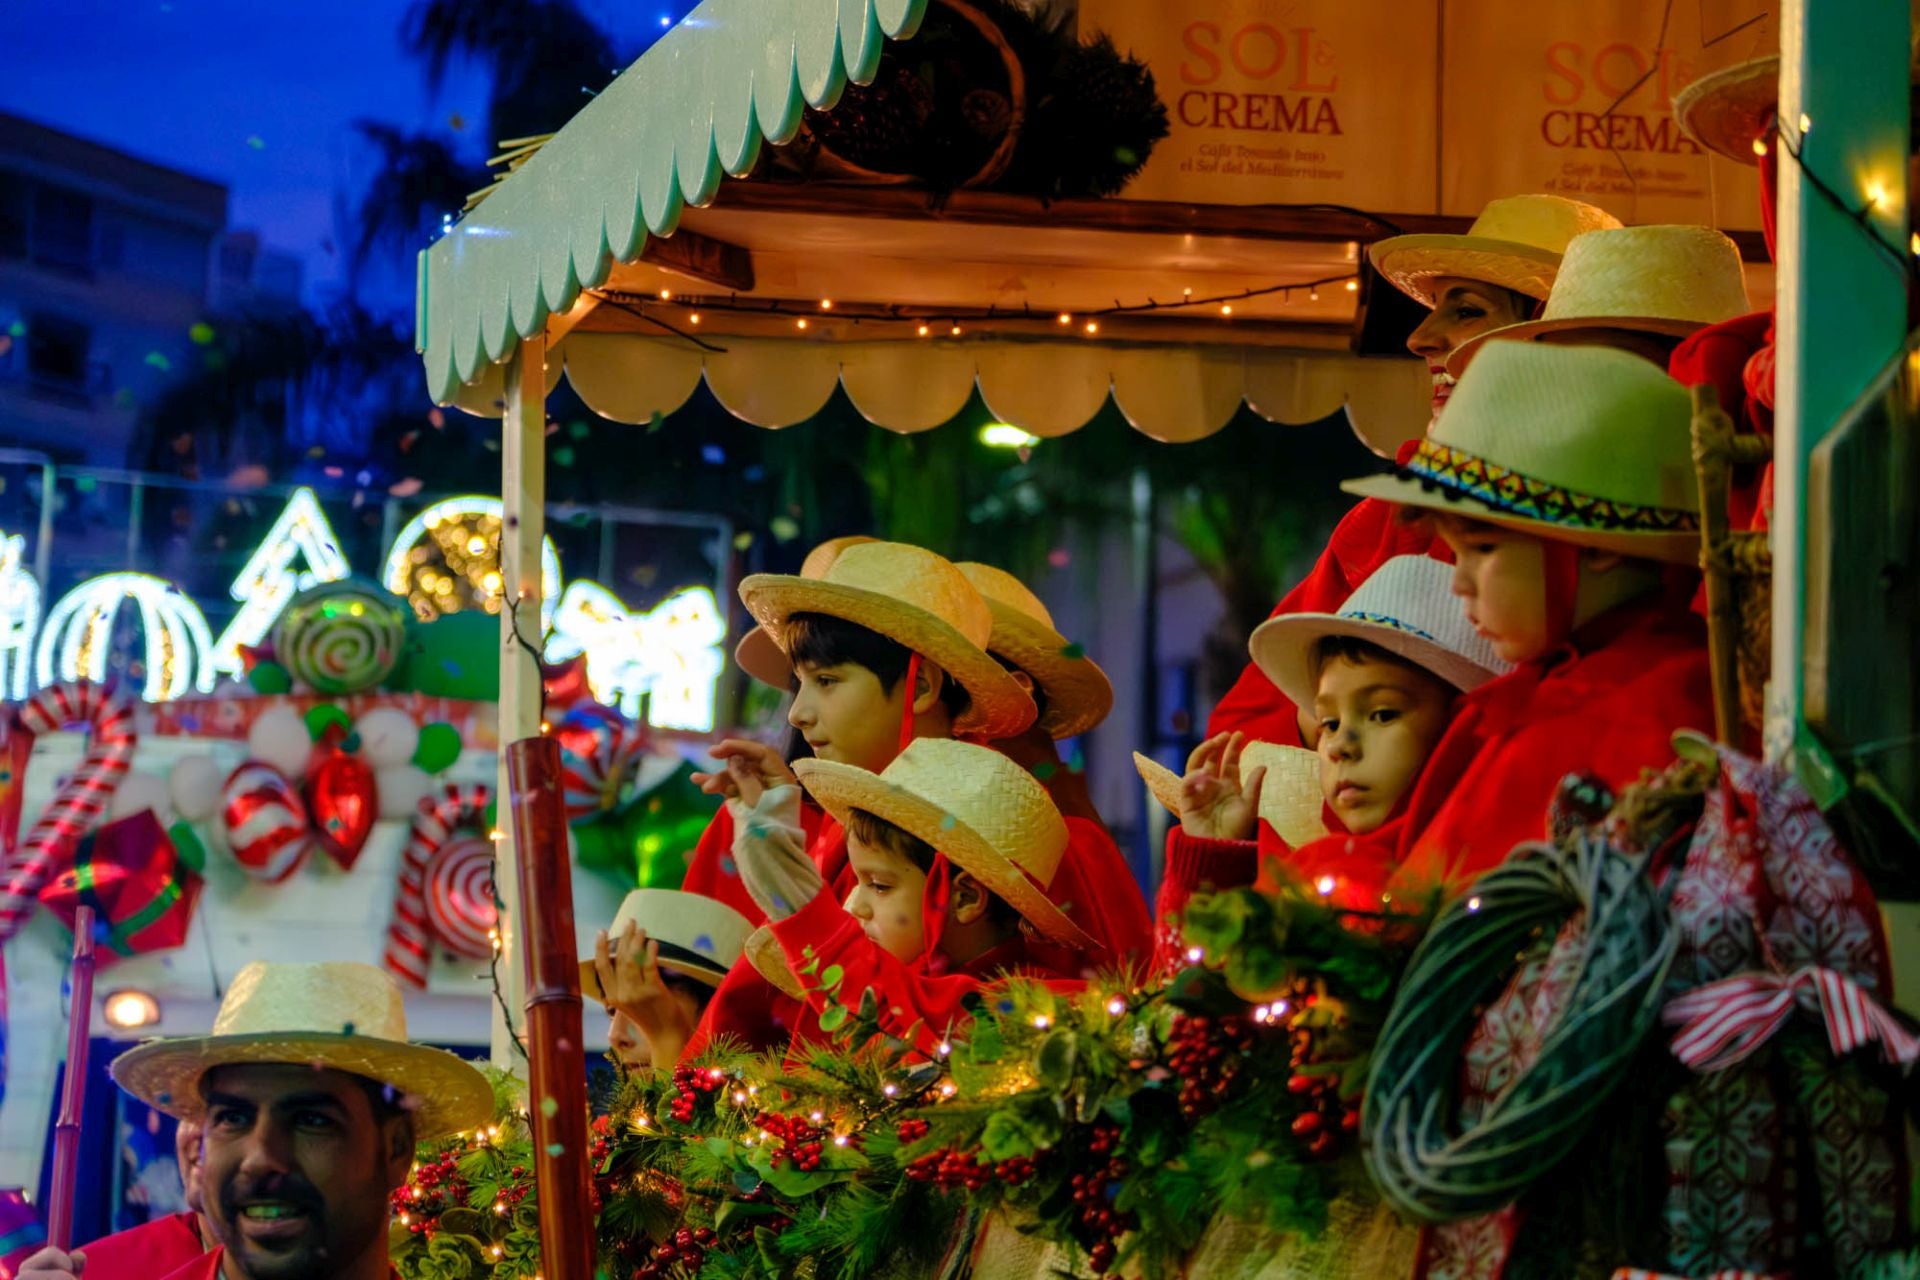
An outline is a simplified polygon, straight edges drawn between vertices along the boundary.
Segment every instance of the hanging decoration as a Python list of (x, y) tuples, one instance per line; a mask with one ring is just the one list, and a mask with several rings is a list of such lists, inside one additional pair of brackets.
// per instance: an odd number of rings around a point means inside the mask
[(137, 740), (132, 702), (100, 684), (67, 681), (45, 687), (20, 707), (13, 733), (30, 746), (33, 736), (84, 723), (88, 733), (87, 751), (81, 764), (57, 790), (0, 875), (0, 941), (13, 936), (32, 912), (40, 890), (73, 853), (80, 837), (103, 817), (113, 792), (129, 771)]
[(211, 693), (217, 675), (209, 658), (214, 643), (201, 609), (172, 584), (151, 575), (121, 571), (91, 578), (67, 593), (48, 612), (36, 647), (35, 679), (43, 688), (59, 681), (106, 681), (113, 636), (122, 603), (133, 602), (138, 609), (144, 641), (143, 697), (150, 702), (182, 698), (192, 691)]
[(470, 959), (488, 959), (493, 955), (498, 919), (493, 882), (493, 849), (491, 840), (472, 835), (460, 835), (448, 841), (434, 854), (426, 870), (425, 912), (434, 937), (453, 954)]
[(251, 674), (247, 650), (258, 646), (298, 592), (349, 576), (349, 563), (313, 489), (298, 487), (228, 589), (240, 608), (213, 646), (210, 661), (215, 671), (237, 676)]
[(551, 735), (561, 747), (563, 803), (569, 823), (575, 825), (600, 819), (619, 807), (624, 790), (633, 777), (647, 746), (646, 734), (611, 707), (588, 703), (567, 712), (553, 727)]
[(381, 809), (375, 776), (362, 757), (337, 745), (328, 750), (305, 782), (305, 796), (319, 846), (343, 871), (351, 870), (363, 849)]
[(229, 848), (238, 865), (250, 878), (267, 883), (278, 883), (290, 877), (305, 861), (314, 844), (308, 814), (296, 788), (285, 775), (266, 762), (255, 760), (242, 764), (229, 777), (223, 789), (222, 823)]
[(41, 891), (40, 900), (71, 932), (79, 906), (91, 907), (95, 915), (96, 942), (122, 957), (177, 948), (186, 942), (202, 882), (151, 811), (143, 811), (107, 824), (81, 842), (73, 863)]
[[(498, 615), (504, 598), (499, 546), (503, 507), (499, 498), (465, 494), (433, 503), (408, 522), (394, 539), (380, 578), (387, 590), (406, 599), (422, 623), (470, 608)], [(550, 537), (542, 541), (542, 630), (551, 628), (553, 612), (561, 590), (561, 571), (557, 551)]]
[(415, 989), (425, 989), (431, 963), (434, 934), (426, 903), (427, 870), (432, 860), (459, 827), (482, 821), (491, 797), (491, 788), (476, 784), (447, 785), (423, 802), (415, 817), (402, 860), (383, 964), (401, 983)]
[(42, 600), (40, 586), (25, 566), (25, 537), (21, 535), (0, 533), (0, 700), (25, 701), (32, 673), (33, 641), (39, 624)]
[(403, 655), (406, 636), (406, 613), (400, 601), (376, 585), (365, 581), (351, 580), (312, 587), (294, 597), (273, 627), (274, 656), (296, 679), (322, 694), (333, 695), (362, 692), (376, 687), (391, 674)]

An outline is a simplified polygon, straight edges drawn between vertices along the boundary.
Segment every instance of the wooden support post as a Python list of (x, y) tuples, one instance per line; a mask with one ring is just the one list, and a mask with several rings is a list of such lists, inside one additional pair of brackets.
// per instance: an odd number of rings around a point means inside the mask
[(1852, 209), (1871, 204), (1870, 226), (1898, 250), (1907, 244), (1908, 59), (1913, 23), (1905, 0), (1863, 0), (1841, 5), (1823, 0), (1785, 0), (1780, 19), (1782, 54), (1779, 113), (1785, 138), (1801, 156), (1780, 155), (1778, 201), (1779, 245), (1774, 499), (1773, 660), (1765, 739), (1769, 759), (1787, 759), (1804, 719), (1803, 639), (1805, 614), (1808, 459), (1827, 431), (1902, 346), (1907, 322), (1907, 272), (1803, 172), (1803, 165)]
[[(503, 424), (500, 560), (505, 599), (501, 612), (500, 690), (497, 739), (503, 745), (540, 734), (542, 698), (541, 672), (537, 658), (544, 640), (541, 622), (545, 487), (545, 335), (521, 339), (509, 366)], [(503, 951), (500, 966), (507, 1009), (520, 1009), (526, 1000), (523, 970), (516, 953), (523, 919), (519, 899), (521, 853), (507, 815), (510, 782), (505, 749), (501, 751), (496, 790), (498, 831), (496, 889), (503, 907), (499, 923)], [(493, 1012), (492, 1059), (496, 1068), (512, 1069), (516, 1062), (505, 1017), (497, 1001)]]
[(62, 1094), (53, 1143), (53, 1166), (48, 1209), (48, 1243), (63, 1252), (72, 1248), (72, 1228), (77, 1186), (80, 1141), (88, 1072), (95, 958), (94, 911), (83, 904), (76, 909), (69, 995), (69, 1036)]

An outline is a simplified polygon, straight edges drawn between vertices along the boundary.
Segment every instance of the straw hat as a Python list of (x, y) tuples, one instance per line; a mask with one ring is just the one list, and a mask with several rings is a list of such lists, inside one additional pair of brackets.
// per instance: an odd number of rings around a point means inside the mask
[(1406, 555), (1389, 559), (1357, 588), (1335, 613), (1304, 613), (1274, 617), (1255, 629), (1248, 645), (1256, 666), (1298, 707), (1312, 708), (1317, 692), (1313, 675), (1313, 654), (1320, 639), (1336, 636), (1353, 637), (1394, 653), (1464, 692), (1511, 668), (1474, 629), (1451, 589), (1452, 567), (1425, 555)]
[[(764, 628), (756, 626), (747, 630), (737, 645), (734, 654), (736, 665), (754, 679), (783, 690), (790, 686), (792, 668), (780, 646)], [(846, 547), (880, 541), (874, 537), (863, 535), (850, 535), (828, 540), (814, 547), (804, 559), (799, 572), (800, 577), (815, 579), (824, 577), (828, 568)]]
[(223, 999), (209, 1036), (147, 1041), (112, 1062), (111, 1075), (124, 1090), (179, 1119), (199, 1119), (205, 1110), (198, 1083), (206, 1072), (223, 1065), (288, 1064), (336, 1069), (390, 1086), (410, 1100), (418, 1138), (424, 1141), (487, 1124), (494, 1111), (493, 1089), (485, 1075), (473, 1065), (445, 1051), (408, 1043), (402, 994), (392, 978), (380, 968), (358, 963), (250, 963), (236, 976)]
[[(1258, 814), (1288, 846), (1296, 848), (1328, 833), (1323, 820), (1323, 794), (1320, 779), (1320, 759), (1315, 752), (1304, 748), (1257, 741), (1246, 742), (1242, 752), (1242, 774), (1263, 767), (1268, 771), (1262, 785)], [(1134, 765), (1154, 798), (1176, 816), (1180, 813), (1182, 776), (1140, 752), (1133, 753)]]
[(1104, 720), (1113, 705), (1113, 687), (1103, 670), (1057, 631), (1045, 604), (1014, 576), (998, 568), (978, 562), (960, 562), (955, 565), (986, 601), (992, 616), (992, 631), (987, 647), (991, 653), (1010, 662), (1029, 675), (1046, 696), (1047, 708), (1039, 723), (1054, 739), (1071, 737), (1091, 729)]
[(1069, 843), (1067, 825), (1043, 787), (1028, 771), (989, 747), (947, 739), (916, 739), (879, 775), (854, 766), (821, 760), (796, 760), (794, 767), (804, 787), (826, 811), (845, 826), (850, 810), (862, 809), (901, 828), (930, 845), (1007, 902), (1049, 939), (1083, 950), (1099, 950), (1099, 945), (1059, 910), (1046, 893)]
[[(729, 906), (705, 895), (675, 890), (641, 889), (627, 893), (607, 933), (616, 944), (630, 922), (637, 923), (651, 941), (658, 944), (658, 967), (717, 987), (742, 953), (744, 942), (753, 926), (744, 916)], [(606, 999), (591, 958), (580, 963), (581, 988), (587, 998), (605, 1003)]]
[(846, 547), (819, 579), (782, 575), (753, 574), (742, 581), (738, 591), (750, 614), (783, 645), (786, 620), (796, 612), (815, 612), (837, 617), (883, 634), (940, 666), (969, 693), (972, 705), (955, 721), (954, 732), (992, 739), (1014, 736), (1032, 725), (1037, 713), (1031, 698), (987, 652), (993, 617), (984, 599), (950, 561), (921, 548), (902, 543), (874, 542)]
[(1374, 266), (1391, 284), (1431, 309), (1437, 303), (1430, 284), (1434, 277), (1447, 276), (1487, 282), (1538, 298), (1548, 297), (1565, 248), (1574, 237), (1590, 231), (1621, 226), (1619, 220), (1596, 206), (1554, 195), (1527, 194), (1490, 201), (1465, 234), (1405, 234), (1376, 242), (1367, 250)]
[(1487, 341), (1535, 339), (1573, 330), (1618, 329), (1679, 337), (1750, 312), (1738, 247), (1722, 233), (1707, 227), (1688, 225), (1652, 225), (1597, 231), (1577, 237), (1568, 247), (1558, 276), (1540, 319), (1494, 329), (1475, 336), (1449, 354), (1447, 368), (1456, 378)]
[(1411, 506), (1448, 511), (1548, 538), (1676, 563), (1696, 564), (1699, 551), (1698, 499), (1690, 446), (1691, 403), (1687, 391), (1644, 358), (1605, 348), (1507, 342), (1495, 344), (1468, 368), (1428, 436), (1394, 473), (1344, 482), (1344, 491)]
[(1693, 81), (1672, 98), (1672, 113), (1680, 128), (1700, 146), (1740, 163), (1752, 165), (1759, 162), (1751, 144), (1771, 133), (1777, 111), (1780, 60), (1777, 54), (1735, 64)]
[(808, 993), (808, 986), (793, 969), (779, 941), (770, 926), (762, 925), (750, 934), (745, 943), (745, 956), (755, 970), (781, 992), (795, 999), (804, 1001)]

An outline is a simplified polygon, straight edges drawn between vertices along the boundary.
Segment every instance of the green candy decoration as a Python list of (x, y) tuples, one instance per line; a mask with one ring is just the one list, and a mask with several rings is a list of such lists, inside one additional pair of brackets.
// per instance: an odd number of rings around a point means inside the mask
[(451, 766), (460, 756), (462, 745), (458, 732), (450, 725), (443, 722), (436, 722), (421, 727), (417, 749), (411, 762), (429, 774), (438, 774)]
[(179, 819), (167, 829), (181, 864), (196, 874), (204, 874), (207, 857), (206, 848), (191, 823)]
[(344, 709), (332, 704), (318, 704), (308, 709), (303, 717), (310, 735), (316, 741), (322, 740), (330, 727), (337, 726), (344, 730), (351, 730), (351, 721)]
[(255, 663), (246, 675), (247, 682), (255, 691), (264, 695), (275, 695), (290, 692), (292, 685), (291, 676), (286, 667), (275, 661), (261, 661)]
[(331, 695), (358, 692), (374, 688), (392, 673), (404, 653), (409, 612), (403, 601), (373, 582), (354, 578), (320, 584), (298, 594), (282, 613), (273, 630), (274, 657), (296, 678), (321, 693)]
[(480, 611), (465, 611), (444, 615), (428, 623), (415, 624), (408, 638), (404, 663), (388, 682), (391, 688), (433, 696), (498, 702), (501, 623), (497, 616)]

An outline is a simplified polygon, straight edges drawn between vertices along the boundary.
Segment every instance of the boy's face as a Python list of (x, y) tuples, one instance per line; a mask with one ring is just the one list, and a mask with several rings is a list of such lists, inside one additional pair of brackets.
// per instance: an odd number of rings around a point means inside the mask
[[(612, 1016), (608, 1033), (610, 1049), (626, 1071), (644, 1070), (654, 1065), (654, 1049), (647, 1033), (625, 1013), (616, 1011)], [(682, 1046), (692, 1037), (702, 1014), (701, 1002), (693, 993), (680, 986), (669, 984), (666, 989), (672, 1001), (672, 1015), (680, 1030)], [(671, 1066), (670, 1062), (659, 1065)]]
[(1470, 622), (1504, 661), (1516, 664), (1541, 656), (1549, 646), (1545, 585), (1545, 558), (1543, 541), (1527, 534), (1470, 521), (1441, 518), (1436, 529), (1456, 557), (1451, 590), (1462, 599)]
[(1399, 663), (1368, 659), (1356, 661), (1335, 655), (1322, 667), (1314, 708), (1321, 730), (1317, 745), (1323, 797), (1351, 834), (1366, 834), (1384, 825), (1402, 795), (1410, 789), (1449, 722), (1454, 688), (1430, 673)]
[(816, 758), (857, 766), (878, 773), (897, 756), (908, 682), (902, 679), (890, 694), (882, 690), (878, 677), (870, 669), (852, 662), (823, 667), (803, 663), (795, 667), (798, 688), (787, 719), (807, 740)]
[(927, 875), (909, 860), (885, 848), (867, 844), (849, 830), (847, 837), (849, 862), (857, 881), (844, 907), (861, 925), (867, 937), (901, 962), (913, 962), (926, 948), (923, 904)]

